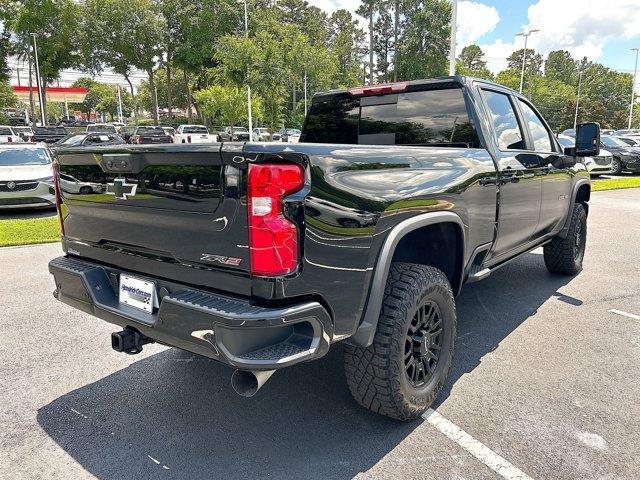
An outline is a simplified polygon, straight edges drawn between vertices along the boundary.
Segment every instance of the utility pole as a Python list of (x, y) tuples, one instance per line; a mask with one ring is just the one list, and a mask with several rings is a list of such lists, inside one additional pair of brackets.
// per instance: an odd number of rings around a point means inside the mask
[(18, 86), (21, 86), (20, 69), (19, 67), (16, 67), (17, 76)]
[(533, 29), (526, 32), (520, 32), (515, 35), (518, 36), (522, 36), (525, 38), (524, 49), (522, 64), (521, 74), (520, 81), (519, 93), (522, 94), (524, 77), (525, 68), (527, 53), (527, 47), (528, 37), (533, 33), (540, 31), (537, 29)]
[(456, 59), (455, 60), (456, 50), (457, 21), (457, 0), (452, 0), (451, 11), (451, 22), (450, 45), (449, 68), (449, 75), (455, 75)]
[(577, 93), (576, 107), (575, 109), (574, 122), (573, 127), (575, 131), (577, 124), (577, 122), (579, 105), (581, 90), (582, 74), (583, 74), (582, 70), (580, 70), (579, 75), (579, 79)]
[[(253, 140), (252, 116), (251, 95), (251, 89), (249, 83), (249, 71), (247, 68), (247, 89), (248, 111), (248, 121), (249, 137), (249, 141)], [(245, 38), (249, 39), (248, 25), (248, 21), (247, 0), (244, 0), (244, 11), (245, 33)]]
[(122, 106), (121, 93), (119, 84), (116, 85), (117, 101), (117, 108), (118, 122), (123, 123), (123, 113)]
[(30, 114), (30, 122), (32, 127), (36, 126), (35, 112), (35, 108), (33, 95), (32, 74), (32, 63), (31, 52), (28, 53), (29, 69), (29, 82), (28, 80), (29, 88)]
[(46, 117), (46, 108), (44, 98), (44, 94), (41, 79), (39, 67), (39, 63), (37, 51), (37, 47), (36, 34), (31, 34), (33, 42), (33, 47), (35, 63), (36, 75), (36, 80), (38, 91), (40, 108), (41, 126), (47, 126)]
[(634, 48), (630, 50), (637, 52), (636, 53), (634, 72), (632, 86), (631, 98), (629, 118), (628, 125), (628, 129), (631, 129), (633, 112), (635, 95), (635, 88), (637, 72), (638, 64), (638, 54), (640, 50), (639, 48)]
[(304, 112), (306, 118), (307, 112), (307, 74), (306, 69), (305, 67), (304, 76)]

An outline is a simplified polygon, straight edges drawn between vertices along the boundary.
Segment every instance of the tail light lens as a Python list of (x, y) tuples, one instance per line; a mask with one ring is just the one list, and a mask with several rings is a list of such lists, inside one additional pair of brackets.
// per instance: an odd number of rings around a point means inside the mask
[(64, 230), (64, 226), (62, 212), (62, 205), (61, 192), (59, 178), (59, 164), (54, 161), (53, 164), (53, 177), (55, 192), (55, 196), (56, 206), (62, 237), (65, 233)]
[(299, 256), (299, 238), (297, 225), (285, 217), (283, 213), (283, 197), (299, 190), (304, 186), (304, 171), (299, 165), (289, 164), (250, 164), (248, 176), (248, 200), (249, 238), (251, 265), (251, 273), (256, 275), (273, 276), (283, 275), (293, 272), (297, 267)]
[(9, 143), (12, 143), (13, 141), (12, 137), (10, 135), (7, 139), (8, 144)]
[(191, 136), (188, 136), (187, 138), (187, 142), (190, 143), (192, 143)]

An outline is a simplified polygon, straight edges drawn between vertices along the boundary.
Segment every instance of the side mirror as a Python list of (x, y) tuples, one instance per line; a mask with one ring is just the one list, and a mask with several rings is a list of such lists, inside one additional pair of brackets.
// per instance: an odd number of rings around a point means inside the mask
[(591, 157), (599, 155), (600, 149), (600, 124), (593, 122), (584, 123), (578, 124), (576, 128), (576, 134), (575, 155), (581, 157)]

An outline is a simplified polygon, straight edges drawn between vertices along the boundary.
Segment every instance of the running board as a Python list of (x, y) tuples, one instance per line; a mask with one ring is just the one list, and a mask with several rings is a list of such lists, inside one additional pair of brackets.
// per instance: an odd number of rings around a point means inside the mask
[(479, 281), (484, 279), (488, 277), (491, 273), (491, 269), (489, 268), (485, 268), (483, 269), (469, 274), (467, 281), (467, 283), (471, 283)]

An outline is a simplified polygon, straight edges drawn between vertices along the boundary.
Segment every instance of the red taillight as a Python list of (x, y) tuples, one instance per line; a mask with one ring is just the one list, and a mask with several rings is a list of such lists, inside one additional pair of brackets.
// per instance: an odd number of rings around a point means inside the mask
[(62, 212), (61, 208), (62, 204), (61, 193), (59, 179), (59, 165), (56, 161), (53, 164), (53, 174), (55, 194), (56, 207), (60, 226), (62, 236), (64, 236), (64, 226)]
[(188, 143), (192, 143), (191, 137), (190, 134), (187, 138)]
[(12, 137), (10, 135), (7, 139), (8, 143), (12, 143), (13, 141)]
[(349, 88), (348, 93), (352, 96), (367, 96), (394, 93), (404, 92), (408, 86), (408, 82), (399, 82), (395, 83), (387, 84), (382, 84), (367, 86)]
[(250, 164), (248, 176), (248, 197), (249, 239), (252, 274), (270, 276), (284, 275), (293, 272), (297, 267), (299, 255), (298, 234), (297, 225), (283, 216), (283, 197), (299, 190), (304, 186), (304, 171), (299, 165), (289, 164)]

